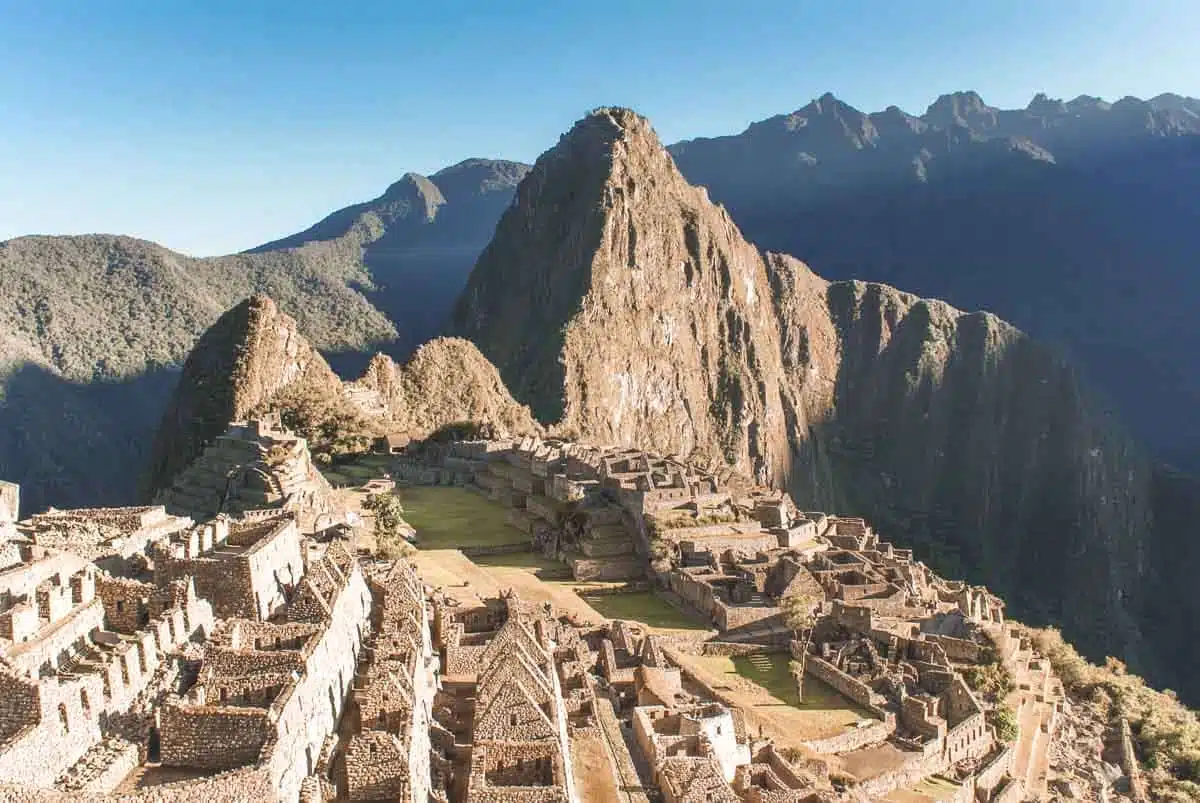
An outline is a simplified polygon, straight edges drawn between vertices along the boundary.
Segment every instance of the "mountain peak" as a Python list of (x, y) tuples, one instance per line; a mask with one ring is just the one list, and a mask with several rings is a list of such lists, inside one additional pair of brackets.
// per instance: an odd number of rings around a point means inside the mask
[(416, 205), (427, 221), (432, 221), (436, 216), (438, 208), (447, 201), (436, 184), (428, 178), (419, 174), (410, 172), (405, 174), (397, 181), (390, 185), (378, 201), (384, 204)]
[(684, 180), (647, 119), (627, 109), (602, 107), (576, 123), (557, 145), (537, 160), (472, 273), (455, 313), (455, 331), (477, 343), (498, 370), (517, 401), (529, 404), (540, 421), (585, 433), (599, 442), (648, 444), (665, 453), (722, 455), (748, 472), (771, 476), (785, 461), (780, 353), (772, 321), (770, 284), (762, 256), (743, 239), (725, 211)]
[(202, 335), (185, 362), (180, 379), (156, 436), (146, 496), (169, 485), (176, 474), (195, 459), (207, 443), (223, 432), (229, 421), (241, 420), (285, 387), (303, 386), (317, 397), (337, 397), (340, 392), (340, 381), (319, 354), (301, 334), (295, 320), (284, 312), (266, 295), (254, 294), (227, 311)]
[(1034, 96), (1026, 107), (1026, 111), (1035, 115), (1044, 116), (1057, 115), (1063, 113), (1066, 109), (1066, 104), (1060, 99), (1051, 99), (1045, 92), (1039, 92)]
[(926, 122), (941, 128), (948, 128), (954, 125), (965, 125), (985, 119), (994, 119), (997, 110), (987, 105), (979, 94), (972, 90), (942, 94), (929, 106), (923, 118)]

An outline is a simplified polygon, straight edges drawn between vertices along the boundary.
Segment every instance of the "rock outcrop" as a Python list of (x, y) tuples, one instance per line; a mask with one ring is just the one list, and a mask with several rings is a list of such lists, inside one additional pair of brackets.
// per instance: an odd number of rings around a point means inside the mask
[(824, 281), (790, 256), (762, 256), (704, 191), (686, 183), (646, 120), (625, 109), (601, 109), (581, 121), (535, 164), (473, 272), (455, 313), (455, 332), (476, 342), (519, 401), (527, 402), (543, 425), (553, 423), (588, 440), (626, 444), (668, 453), (717, 455), (759, 479), (788, 489), (801, 504), (858, 511), (922, 548), (925, 556), (998, 589), (1022, 615), (1055, 620), (1088, 652), (1115, 652), (1139, 662), (1138, 598), (1145, 582), (1138, 538), (1148, 519), (1146, 465), (1123, 431), (1092, 402), (1070, 366), (991, 314), (970, 314), (878, 284)]
[(270, 298), (259, 295), (251, 297), (225, 313), (206, 331), (184, 363), (182, 374), (155, 438), (146, 490), (148, 496), (170, 485), (176, 474), (197, 459), (205, 445), (224, 432), (230, 421), (242, 420), (282, 390), (303, 390), (307, 396), (340, 398), (342, 384), (322, 357), (300, 333), (295, 320), (282, 312)]
[(375, 355), (362, 379), (347, 386), (351, 394), (368, 393), (380, 407), (378, 413), (388, 418), (392, 427), (416, 437), (422, 437), (446, 425), (470, 421), (488, 425), (501, 432), (513, 435), (535, 434), (541, 430), (528, 407), (517, 403), (504, 385), (496, 369), (471, 342), (460, 338), (438, 338), (421, 346), (405, 364), (398, 365), (384, 354)]

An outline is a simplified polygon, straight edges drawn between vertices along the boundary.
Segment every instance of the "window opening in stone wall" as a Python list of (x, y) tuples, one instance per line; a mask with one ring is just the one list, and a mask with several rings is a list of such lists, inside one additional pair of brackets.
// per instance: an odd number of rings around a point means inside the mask
[(510, 721), (510, 726), (517, 726), (519, 723), (519, 715), (516, 713), (511, 713), (509, 717)]
[(219, 701), (223, 703), (227, 701), (228, 695), (228, 689), (224, 687), (219, 689)]
[(84, 715), (90, 715), (90, 702), (86, 690), (81, 690), (80, 693), (81, 705)]
[(147, 749), (147, 760), (155, 764), (161, 760), (161, 739), (159, 731), (157, 727), (151, 726), (149, 730)]
[(123, 613), (124, 609), (124, 601), (118, 600), (116, 603), (116, 611), (119, 613)]
[(58, 709), (59, 716), (64, 733), (69, 733), (69, 728), (68, 713), (65, 704), (59, 704)]

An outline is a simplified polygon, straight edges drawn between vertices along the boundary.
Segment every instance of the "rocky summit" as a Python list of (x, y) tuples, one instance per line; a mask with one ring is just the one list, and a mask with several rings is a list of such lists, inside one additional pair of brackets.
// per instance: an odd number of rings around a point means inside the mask
[(318, 352), (300, 334), (295, 320), (282, 312), (269, 297), (255, 295), (225, 313), (217, 322), (204, 333), (184, 364), (182, 375), (157, 433), (147, 480), (150, 493), (169, 486), (176, 473), (193, 462), (208, 442), (224, 431), (228, 422), (242, 420), (282, 390), (303, 388), (309, 395), (335, 397), (341, 393), (341, 382)]
[(1058, 620), (1086, 649), (1144, 659), (1138, 600), (1146, 582), (1139, 540), (1149, 519), (1146, 466), (1132, 442), (1092, 399), (1069, 365), (993, 315), (960, 311), (874, 282), (826, 282), (792, 257), (761, 254), (745, 241), (727, 213), (685, 180), (645, 119), (628, 110), (605, 108), (587, 116), (536, 162), (472, 273), (455, 313), (455, 333), (472, 339), (495, 365), (518, 401), (528, 403), (540, 421), (594, 442), (636, 444), (668, 453), (726, 460), (763, 482), (787, 489), (803, 504), (857, 509), (936, 554), (943, 563), (997, 586), (1023, 613)]

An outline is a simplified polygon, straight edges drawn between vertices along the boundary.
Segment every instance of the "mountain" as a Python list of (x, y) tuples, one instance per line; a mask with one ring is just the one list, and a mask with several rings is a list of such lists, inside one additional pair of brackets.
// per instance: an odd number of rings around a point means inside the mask
[(224, 313), (201, 337), (183, 365), (182, 373), (155, 437), (145, 496), (169, 486), (176, 475), (202, 453), (204, 446), (225, 431), (229, 422), (243, 420), (285, 389), (336, 401), (341, 395), (341, 382), (318, 352), (303, 337), (295, 320), (282, 312), (270, 298), (257, 294)]
[(791, 256), (758, 254), (726, 213), (684, 178), (646, 120), (625, 109), (601, 109), (581, 121), (535, 164), (478, 262), (455, 309), (454, 332), (477, 343), (519, 401), (528, 403), (541, 422), (588, 439), (722, 458), (763, 480), (788, 488), (801, 505), (860, 512), (934, 562), (999, 590), (1018, 616), (1058, 622), (1087, 652), (1124, 655), (1131, 665), (1164, 675), (1159, 657), (1179, 642), (1146, 618), (1155, 573), (1143, 539), (1152, 526), (1150, 463), (1066, 361), (992, 314), (966, 312), (876, 283), (825, 281)]
[(138, 495), (136, 472), (95, 471), (97, 465), (147, 466), (156, 423), (163, 414), (183, 362), (201, 334), (227, 310), (256, 292), (268, 294), (339, 373), (358, 376), (379, 347), (401, 358), (438, 331), (527, 166), (512, 162), (470, 159), (426, 177), (408, 173), (375, 200), (340, 210), (303, 232), (240, 254), (198, 260), (146, 241), (120, 236), (23, 237), (0, 243), (0, 427), (0, 476), (23, 483), (26, 508), (129, 503)]
[(445, 426), (467, 422), (488, 427), (501, 434), (534, 434), (540, 431), (529, 410), (513, 400), (495, 370), (469, 341), (442, 337), (423, 344), (405, 364), (399, 366), (386, 355), (376, 353), (362, 379), (345, 385), (301, 332), (298, 323), (267, 296), (257, 294), (228, 310), (203, 334), (184, 362), (182, 372), (156, 431), (141, 496), (148, 501), (172, 483), (232, 421), (242, 421), (267, 412), (279, 412), (285, 424), (307, 437), (318, 459), (331, 456), (341, 442), (359, 438), (358, 449), (370, 445), (369, 437), (400, 430), (420, 439)]
[(500, 432), (515, 435), (540, 434), (541, 429), (526, 406), (515, 402), (495, 368), (469, 340), (442, 337), (434, 339), (420, 346), (406, 363), (399, 365), (386, 355), (376, 354), (362, 377), (347, 386), (352, 394), (369, 394), (380, 414), (387, 419), (391, 430), (408, 433), (413, 437), (423, 437), (449, 424), (470, 422), (489, 425)]
[(918, 118), (893, 107), (868, 115), (827, 94), (793, 113), (754, 123), (739, 135), (684, 141), (669, 147), (682, 173), (726, 207), (748, 238), (761, 248), (792, 253), (829, 278), (883, 281), (966, 308), (986, 308), (1068, 355), (1118, 407), (1134, 432), (1151, 446), (1154, 455), (1186, 469), (1200, 470), (1200, 430), (1188, 423), (1200, 395), (1200, 373), (1186, 369), (1200, 345), (1200, 334), (1188, 322), (1200, 299), (1200, 274), (1195, 271), (1200, 231), (1200, 100), (1167, 94), (1145, 101), (1127, 97), (1111, 104), (1085, 95), (1066, 102), (1038, 94), (1025, 109), (997, 109), (972, 91), (942, 95)]
[(249, 252), (258, 254), (291, 249), (309, 244), (354, 241), (361, 246), (363, 268), (371, 278), (373, 290), (366, 295), (396, 325), (398, 336), (388, 349), (394, 356), (405, 357), (418, 345), (438, 334), (477, 256), (491, 238), (496, 221), (511, 201), (516, 186), (528, 171), (528, 165), (503, 160), (469, 159), (426, 177), (409, 172), (376, 199), (339, 210), (303, 232), (261, 246)]

